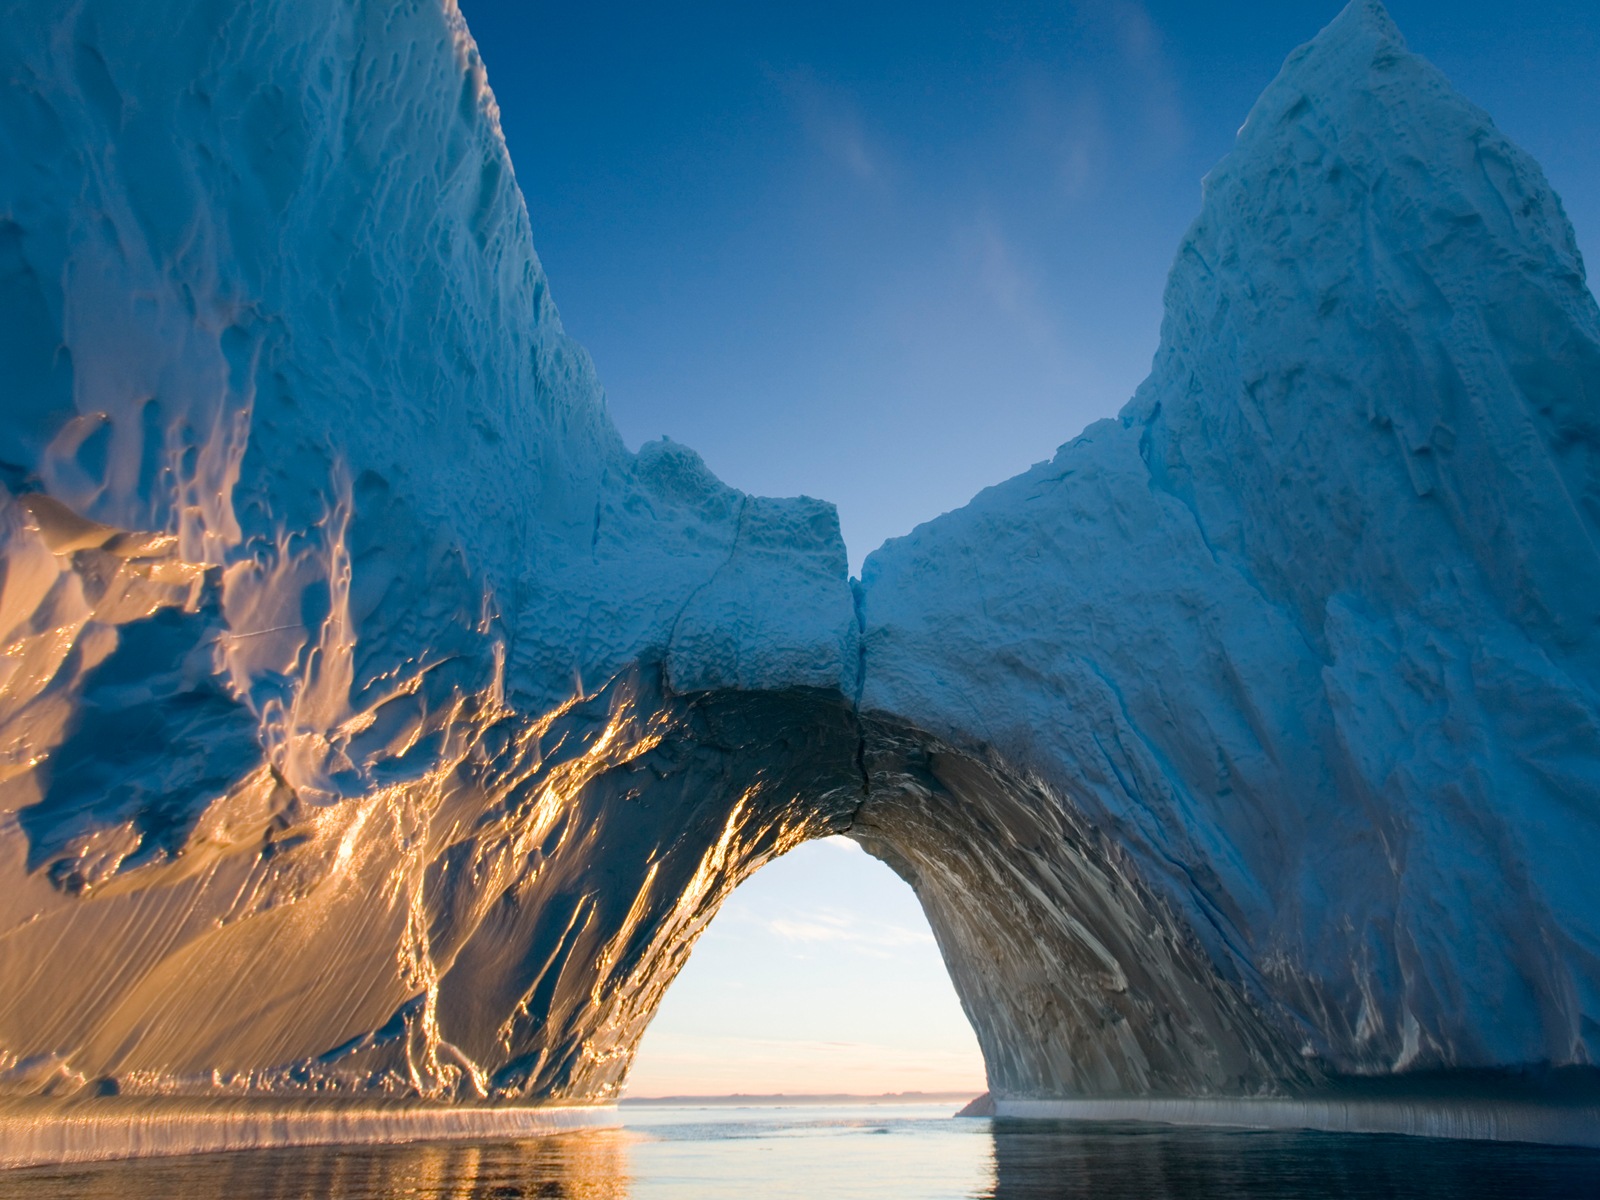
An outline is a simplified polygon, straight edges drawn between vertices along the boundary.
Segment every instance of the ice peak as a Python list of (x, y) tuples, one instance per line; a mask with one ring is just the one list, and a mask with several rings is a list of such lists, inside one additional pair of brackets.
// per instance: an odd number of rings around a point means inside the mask
[[(1205, 179), (1206, 203), (1192, 235), (1219, 230), (1236, 253), (1261, 253), (1284, 264), (1289, 240), (1319, 262), (1358, 261), (1364, 226), (1386, 240), (1419, 249), (1451, 234), (1482, 246), (1493, 242), (1550, 263), (1557, 274), (1583, 275), (1570, 225), (1538, 166), (1495, 127), (1489, 116), (1461, 95), (1438, 69), (1410, 50), (1381, 0), (1353, 0), (1328, 26), (1289, 56), (1240, 129), (1235, 148)], [(1452, 276), (1477, 271), (1483, 264), (1460, 252), (1440, 261), (1439, 271)]]
[(1287, 59), (1278, 82), (1304, 75), (1319, 80), (1326, 78), (1342, 80), (1348, 85), (1356, 85), (1366, 70), (1409, 54), (1404, 37), (1381, 0), (1353, 0), (1309, 42), (1296, 49)]
[[(1289, 54), (1278, 75), (1258, 99), (1240, 132), (1241, 145), (1246, 141), (1245, 133), (1271, 127), (1304, 111), (1308, 100), (1326, 103), (1340, 96), (1355, 96), (1375, 90), (1379, 76), (1405, 63), (1434, 78), (1439, 74), (1410, 52), (1400, 31), (1381, 0), (1353, 0), (1311, 40)], [(1447, 94), (1453, 91), (1440, 77), (1436, 78)]]
[(1312, 42), (1312, 46), (1336, 44), (1358, 39), (1364, 41), (1378, 40), (1392, 43), (1403, 50), (1405, 43), (1401, 32), (1381, 0), (1351, 0)]

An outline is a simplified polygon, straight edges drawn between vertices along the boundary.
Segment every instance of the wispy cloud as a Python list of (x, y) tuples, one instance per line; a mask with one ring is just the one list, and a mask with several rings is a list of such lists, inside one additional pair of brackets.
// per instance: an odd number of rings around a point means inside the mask
[(801, 67), (785, 71), (769, 71), (769, 77), (789, 101), (808, 140), (828, 158), (862, 183), (882, 183), (886, 177), (886, 156), (868, 133), (858, 105), (843, 89), (821, 81), (810, 68)]
[(934, 940), (930, 932), (881, 922), (865, 921), (852, 914), (833, 911), (818, 910), (797, 918), (779, 917), (770, 919), (764, 924), (768, 932), (792, 942), (807, 943), (845, 943), (867, 948), (882, 949), (931, 944)]
[(1034, 159), (1054, 172), (1054, 189), (1071, 201), (1090, 196), (1105, 178), (1111, 166), (1112, 141), (1107, 124), (1107, 102), (1104, 88), (1091, 79), (1080, 77), (1063, 80), (1058, 73), (1040, 68), (1024, 73), (1021, 80), (1019, 127)]
[(1179, 81), (1161, 29), (1141, 0), (1080, 0), (1073, 8), (1072, 32), (1060, 54), (1021, 70), (1021, 129), (1038, 160), (1053, 169), (1060, 195), (1075, 201), (1093, 197), (1103, 183), (1130, 162), (1162, 161), (1185, 146), (1189, 136)]
[(1126, 73), (1126, 79), (1136, 90), (1146, 134), (1160, 152), (1169, 153), (1179, 148), (1187, 138), (1187, 123), (1184, 115), (1179, 84), (1168, 54), (1163, 34), (1142, 0), (1080, 0), (1079, 11), (1090, 23), (1108, 36)]
[(963, 234), (973, 265), (979, 292), (1026, 340), (1058, 376), (1070, 369), (1071, 359), (1057, 319), (1040, 284), (1024, 264), (1026, 259), (993, 216), (981, 214)]
[(1069, 118), (1066, 133), (1058, 146), (1058, 179), (1061, 191), (1070, 199), (1076, 199), (1088, 192), (1103, 168), (1106, 140), (1098, 93), (1085, 89), (1080, 95)]

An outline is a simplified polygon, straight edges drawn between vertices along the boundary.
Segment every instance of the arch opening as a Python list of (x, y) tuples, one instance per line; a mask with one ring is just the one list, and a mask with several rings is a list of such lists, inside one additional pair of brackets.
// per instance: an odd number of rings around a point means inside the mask
[(755, 1096), (796, 1098), (919, 1094), (942, 1099), (975, 1096), (986, 1088), (981, 1053), (919, 902), (907, 884), (847, 836), (833, 835), (804, 843), (758, 870), (733, 892), (695, 946), (691, 959), (667, 992), (634, 1057), (627, 1084), (628, 1098)]

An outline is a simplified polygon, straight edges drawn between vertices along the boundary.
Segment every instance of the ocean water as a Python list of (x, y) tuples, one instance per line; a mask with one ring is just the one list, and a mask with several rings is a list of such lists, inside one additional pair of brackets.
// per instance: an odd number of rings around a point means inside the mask
[(537, 1141), (303, 1148), (24, 1170), (0, 1175), (0, 1196), (25, 1200), (477, 1200), (559, 1197), (575, 1200), (706, 1200), (762, 1198), (941, 1200), (1228, 1200), (1240, 1197), (1309, 1198), (1477, 1198), (1600, 1197), (1600, 1152), (1505, 1144), (1452, 1142), (1394, 1137), (1183, 1129), (1152, 1126), (952, 1119), (949, 1106), (624, 1108), (621, 1128), (580, 1132)]

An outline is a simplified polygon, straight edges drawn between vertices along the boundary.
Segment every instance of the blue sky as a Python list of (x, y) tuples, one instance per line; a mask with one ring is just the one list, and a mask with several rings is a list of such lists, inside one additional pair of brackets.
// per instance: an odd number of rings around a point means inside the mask
[[(1180, 237), (1199, 206), (1199, 184), (1285, 56), (1336, 13), (1338, 3), (1059, 1), (1052, 3), (686, 3), (678, 5), (461, 0), (487, 63), (541, 254), (567, 327), (594, 355), (617, 423), (630, 444), (665, 434), (694, 446), (722, 478), (753, 493), (815, 495), (837, 502), (854, 566), (875, 546), (1043, 458), (1093, 419), (1116, 412), (1145, 374), (1157, 342), (1163, 281)], [(1570, 0), (1518, 4), (1395, 0), (1390, 9), (1410, 40), (1545, 165), (1593, 260), (1600, 241), (1600, 3)]]
[[(567, 328), (594, 356), (613, 416), (630, 445), (665, 434), (696, 448), (724, 480), (756, 494), (821, 496), (838, 504), (854, 571), (869, 550), (1045, 457), (1090, 421), (1117, 412), (1146, 373), (1157, 343), (1164, 276), (1199, 202), (1201, 176), (1225, 153), (1251, 105), (1288, 53), (1338, 12), (1338, 0), (1077, 0), (1001, 3), (624, 3), (460, 0), (484, 55), (541, 254)], [(976, 1053), (913, 897), (882, 865), (830, 843), (803, 848), (747, 883), (708, 932), (643, 1045), (634, 1093), (965, 1087), (976, 1076)], [(1572, 217), (1588, 261), (1600, 261), (1600, 4), (1592, 0), (1393, 0), (1389, 8), (1411, 42), (1542, 163)]]

